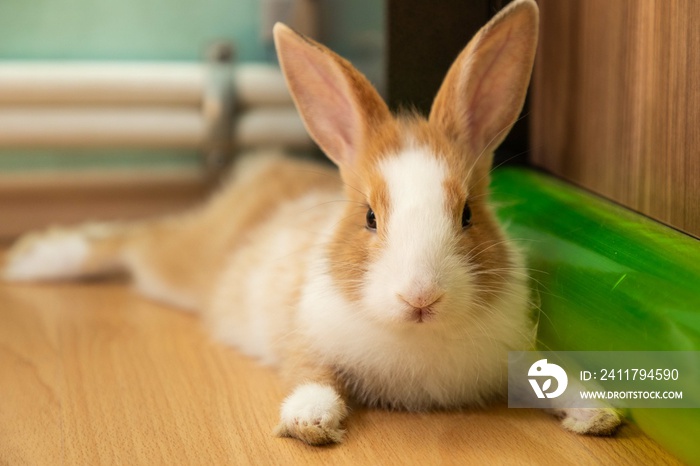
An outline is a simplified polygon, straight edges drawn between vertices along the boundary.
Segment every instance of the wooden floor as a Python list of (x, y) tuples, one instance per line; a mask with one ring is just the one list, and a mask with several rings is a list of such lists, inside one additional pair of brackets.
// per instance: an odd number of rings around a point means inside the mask
[(554, 419), (538, 411), (498, 407), (485, 411), (420, 414), (396, 413), (357, 409), (348, 424), (349, 433), (345, 444), (322, 448), (309, 447), (295, 440), (274, 438), (271, 432), (276, 423), (279, 403), (285, 396), (272, 369), (261, 367), (232, 349), (210, 341), (195, 317), (139, 298), (123, 283), (98, 282), (83, 284), (36, 285), (0, 285), (0, 465), (88, 465), (111, 464), (127, 465), (322, 464), (462, 464), (606, 464), (677, 464), (676, 460), (629, 424), (614, 438), (585, 438), (562, 431)]

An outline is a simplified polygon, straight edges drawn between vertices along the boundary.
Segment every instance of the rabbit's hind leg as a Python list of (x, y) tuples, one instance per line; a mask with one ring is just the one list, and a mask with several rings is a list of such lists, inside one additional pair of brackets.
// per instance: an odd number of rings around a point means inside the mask
[(132, 277), (138, 290), (149, 297), (187, 309), (198, 309), (201, 303), (202, 283), (199, 261), (203, 251), (196, 242), (198, 231), (196, 219), (190, 215), (172, 218), (138, 222), (102, 222), (86, 223), (68, 227), (52, 227), (42, 231), (25, 234), (7, 252), (4, 263), (0, 267), (0, 276), (7, 281), (44, 281), (71, 280), (125, 273)]

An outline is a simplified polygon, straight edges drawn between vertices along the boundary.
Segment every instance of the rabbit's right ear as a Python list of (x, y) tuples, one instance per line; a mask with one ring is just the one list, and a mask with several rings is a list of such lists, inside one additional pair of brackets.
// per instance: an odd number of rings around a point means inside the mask
[(320, 44), (295, 32), (284, 24), (276, 23), (273, 30), (275, 43), (280, 64), (291, 94), (308, 132), (329, 158), (342, 168), (352, 167), (364, 141), (368, 135), (382, 120), (390, 117), (390, 112), (385, 103), (366, 78), (347, 61)]

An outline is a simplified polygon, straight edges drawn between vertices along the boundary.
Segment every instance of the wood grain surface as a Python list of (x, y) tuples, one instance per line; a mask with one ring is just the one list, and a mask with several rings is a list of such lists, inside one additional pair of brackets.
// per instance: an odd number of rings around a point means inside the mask
[(533, 81), (533, 93), (531, 102), (532, 160), (534, 164), (642, 213), (696, 236), (700, 237), (700, 139), (700, 31), (696, 20), (700, 15), (700, 2), (689, 0), (668, 1), (658, 0), (538, 0), (541, 10), (541, 35)]
[(498, 406), (487, 410), (412, 414), (355, 408), (348, 424), (349, 433), (345, 444), (322, 448), (308, 447), (295, 440), (275, 438), (270, 434), (277, 421), (278, 407), (285, 394), (272, 368), (264, 367), (207, 337), (196, 317), (161, 306), (136, 296), (124, 283), (95, 282), (79, 284), (24, 285), (0, 283), (0, 465), (97, 465), (352, 464), (607, 464), (679, 464), (676, 460), (632, 425), (625, 425), (615, 438), (580, 437), (563, 431), (554, 418), (537, 411)]

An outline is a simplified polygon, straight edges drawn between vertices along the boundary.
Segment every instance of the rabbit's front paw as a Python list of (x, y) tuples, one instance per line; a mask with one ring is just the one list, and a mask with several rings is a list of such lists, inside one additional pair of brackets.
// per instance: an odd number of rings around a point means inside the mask
[(274, 433), (281, 437), (293, 437), (312, 445), (320, 445), (341, 442), (345, 432), (341, 427), (341, 423), (347, 415), (347, 406), (336, 390), (329, 386), (313, 383), (298, 386), (293, 393), (286, 398), (281, 408), (281, 420)]
[(622, 423), (624, 419), (618, 412), (611, 408), (567, 408), (565, 409), (556, 410), (555, 415), (561, 418), (562, 426), (568, 430), (579, 434), (592, 435), (596, 435), (600, 436), (613, 434)]

